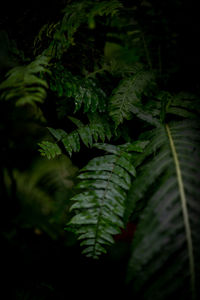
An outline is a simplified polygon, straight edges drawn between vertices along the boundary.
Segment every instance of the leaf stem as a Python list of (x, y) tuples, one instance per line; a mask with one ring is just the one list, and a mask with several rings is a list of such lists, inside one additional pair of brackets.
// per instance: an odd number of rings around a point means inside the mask
[(101, 218), (102, 212), (102, 208), (104, 205), (106, 194), (108, 190), (108, 187), (116, 165), (116, 163), (119, 158), (120, 157), (116, 157), (116, 160), (114, 164), (113, 162), (113, 166), (111, 171), (110, 172), (109, 176), (107, 180), (107, 182), (104, 193), (103, 194), (102, 200), (102, 204), (99, 210), (99, 211), (96, 227), (95, 239), (94, 241), (93, 252), (92, 256), (95, 257), (95, 250), (98, 237), (99, 229)]
[(189, 257), (189, 264), (191, 279), (191, 285), (192, 299), (194, 300), (196, 299), (195, 292), (195, 267), (194, 258), (193, 247), (190, 224), (186, 197), (184, 189), (183, 181), (181, 171), (180, 164), (176, 150), (173, 139), (171, 134), (170, 129), (168, 124), (166, 124), (166, 129), (169, 139), (171, 149), (175, 165), (179, 189), (182, 208), (184, 224), (186, 233), (187, 244)]

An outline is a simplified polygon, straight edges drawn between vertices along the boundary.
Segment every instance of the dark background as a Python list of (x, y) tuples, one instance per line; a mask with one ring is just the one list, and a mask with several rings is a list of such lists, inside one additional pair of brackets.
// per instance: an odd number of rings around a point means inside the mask
[[(85, 297), (93, 299), (96, 295), (104, 297), (109, 295), (114, 298), (122, 294), (125, 300), (128, 295), (129, 290), (125, 283), (126, 266), (133, 232), (133, 227), (128, 228), (121, 236), (116, 237), (116, 244), (108, 250), (108, 255), (103, 257), (98, 261), (88, 260), (81, 255), (80, 247), (75, 241), (72, 233), (65, 233), (61, 222), (56, 238), (52, 238), (46, 231), (37, 230), (37, 226), (24, 227), (17, 221), (22, 209), (16, 198), (15, 184), (13, 181), (12, 190), (8, 193), (4, 185), (2, 171), (5, 166), (9, 170), (16, 168), (25, 171), (38, 159), (37, 142), (43, 134), (41, 126), (30, 122), (27, 110), (12, 111), (12, 107), (1, 104), (1, 116), (0, 139), (1, 153), (0, 162), (1, 166), (0, 181), (1, 213), (1, 227), (2, 231), (1, 238), (1, 276), (5, 290), (4, 299), (67, 299), (67, 297)], [(164, 88), (173, 91), (187, 90), (198, 94), (200, 90), (199, 78), (200, 62), (200, 48), (199, 43), (200, 31), (198, 11), (194, 1), (167, 0), (169, 1), (150, 1), (154, 4), (151, 8), (142, 1), (122, 1), (127, 9), (128, 16), (130, 7), (137, 5), (136, 17), (146, 34), (150, 38), (152, 47), (157, 44), (161, 45), (162, 52), (163, 72), (169, 78), (161, 83)], [(26, 57), (33, 58), (33, 40), (43, 24), (59, 20), (61, 11), (68, 1), (37, 1), (22, 3), (18, 1), (14, 3), (8, 1), (2, 4), (0, 10), (0, 30), (7, 32), (9, 38), (16, 41), (18, 48), (23, 49)], [(0, 39), (0, 77), (2, 81), (7, 70), (18, 64), (9, 57), (4, 39)], [(74, 157), (73, 162), (78, 168), (87, 162), (87, 156), (83, 157)], [(52, 112), (50, 108), (47, 112), (50, 116)], [(9, 147), (12, 140), (13, 146)]]

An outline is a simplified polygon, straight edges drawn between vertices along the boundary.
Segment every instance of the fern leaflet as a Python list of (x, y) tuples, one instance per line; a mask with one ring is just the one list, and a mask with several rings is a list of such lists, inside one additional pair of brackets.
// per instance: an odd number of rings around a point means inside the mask
[(137, 115), (140, 118), (152, 124), (157, 125), (158, 121), (154, 118), (152, 116), (149, 112), (144, 110), (141, 103), (141, 97), (145, 90), (154, 82), (152, 73), (147, 71), (140, 70), (133, 76), (129, 78), (122, 80), (121, 84), (117, 88), (114, 92), (112, 97), (111, 97), (109, 105), (109, 109), (110, 115), (117, 127), (121, 123), (122, 123), (124, 119), (130, 120), (133, 114)]
[[(71, 206), (71, 210), (76, 212), (75, 216), (69, 221), (68, 226), (79, 236), (78, 239), (83, 240), (80, 245), (86, 248), (82, 251), (88, 257), (98, 258), (100, 254), (106, 252), (105, 246), (113, 243), (114, 241), (112, 235), (120, 232), (119, 228), (124, 226), (122, 221), (125, 207), (126, 193), (130, 186), (131, 182), (131, 177), (136, 175), (135, 169), (132, 164), (131, 160), (131, 156), (127, 151), (127, 149), (130, 145), (117, 146), (105, 144), (95, 144), (97, 148), (105, 150), (109, 153), (103, 156), (92, 159), (81, 171), (81, 173), (78, 177), (81, 181), (76, 188), (83, 190), (71, 199), (76, 202)], [(135, 145), (137, 150), (142, 151), (139, 145)]]
[(42, 156), (45, 156), (49, 159), (51, 159), (61, 154), (61, 150), (57, 144), (55, 143), (54, 143), (47, 141), (43, 141), (40, 143), (37, 144), (40, 146), (39, 152), (40, 152)]
[(43, 156), (47, 156), (49, 159), (61, 154), (61, 150), (57, 143), (61, 141), (64, 146), (67, 153), (71, 156), (73, 152), (79, 152), (81, 145), (81, 140), (86, 147), (92, 147), (94, 142), (101, 140), (104, 143), (105, 139), (110, 140), (112, 135), (110, 126), (108, 121), (104, 118), (96, 114), (92, 116), (89, 116), (90, 120), (90, 124), (84, 125), (79, 119), (72, 117), (68, 117), (78, 128), (68, 134), (64, 130), (60, 129), (56, 129), (48, 127), (48, 129), (57, 142), (53, 143), (48, 141), (44, 141), (38, 144), (41, 148), (39, 150)]
[[(90, 29), (93, 29), (95, 26), (95, 16), (99, 15), (100, 16), (107, 15), (105, 16), (111, 15), (111, 17), (117, 13), (118, 9), (122, 6), (120, 2), (116, 0), (112, 0), (108, 2), (104, 1), (100, 3), (95, 3), (92, 1), (79, 1), (75, 3), (69, 4), (63, 9), (64, 15), (61, 21), (54, 25), (54, 23), (52, 26), (55, 31), (53, 35), (52, 40), (49, 47), (47, 51), (51, 56), (55, 56), (60, 59), (62, 57), (63, 53), (67, 51), (69, 47), (75, 45), (75, 35), (78, 29), (82, 24), (87, 23)], [(48, 25), (40, 32), (42, 33), (47, 28), (47, 35), (48, 33)], [(50, 34), (51, 32), (51, 26), (50, 28)]]
[(93, 6), (88, 15), (88, 24), (91, 29), (95, 28), (95, 16), (99, 15), (100, 16), (106, 15), (107, 16), (109, 15), (114, 16), (122, 6), (122, 5), (119, 1), (115, 0), (111, 0), (113, 1), (104, 1), (100, 2)]
[(67, 101), (71, 101), (73, 98), (74, 108), (75, 106), (74, 113), (75, 113), (83, 107), (85, 113), (90, 112), (94, 113), (98, 110), (100, 112), (104, 112), (106, 107), (106, 95), (102, 89), (98, 87), (96, 83), (93, 79), (88, 78), (83, 78), (76, 76), (74, 76), (61, 65), (57, 64), (55, 68), (52, 69), (53, 76), (51, 76), (50, 82), (50, 86), (51, 90), (55, 92), (58, 97), (65, 97)]
[(20, 106), (21, 105), (30, 104), (34, 106), (38, 103), (42, 103), (46, 97), (46, 89), (49, 87), (46, 81), (38, 76), (38, 74), (42, 74), (49, 71), (47, 67), (49, 60), (48, 56), (41, 55), (36, 58), (33, 62), (26, 66), (22, 66), (16, 67), (10, 70), (7, 74), (7, 79), (0, 84), (0, 90), (2, 90), (1, 99), (4, 100), (16, 100), (16, 105)]

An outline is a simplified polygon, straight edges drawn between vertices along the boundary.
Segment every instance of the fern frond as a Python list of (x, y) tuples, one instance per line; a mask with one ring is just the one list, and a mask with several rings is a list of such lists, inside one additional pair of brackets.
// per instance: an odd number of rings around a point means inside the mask
[(192, 119), (197, 118), (199, 117), (200, 109), (200, 99), (196, 97), (196, 96), (189, 93), (185, 93), (183, 92), (178, 94), (177, 94), (172, 97), (170, 104), (168, 108), (167, 113), (180, 116), (181, 117)]
[(100, 112), (104, 112), (106, 107), (106, 95), (102, 89), (98, 87), (96, 83), (93, 79), (87, 78), (82, 78), (78, 76), (74, 76), (67, 70), (61, 65), (57, 65), (52, 71), (53, 75), (50, 80), (50, 87), (52, 91), (56, 92), (58, 97), (64, 97), (70, 99), (67, 101), (73, 101), (75, 109), (74, 111), (75, 113), (83, 107), (84, 113), (90, 112), (94, 113), (98, 110)]
[(157, 95), (157, 99), (161, 100), (160, 101), (160, 102), (153, 101), (157, 105), (157, 109), (160, 110), (160, 119), (162, 123), (165, 123), (166, 116), (170, 116), (170, 118), (176, 116), (186, 119), (197, 119), (199, 115), (200, 111), (200, 99), (196, 96), (192, 94), (183, 92), (173, 95), (168, 92), (164, 91), (162, 91)]
[(71, 206), (71, 210), (76, 212), (68, 224), (68, 227), (72, 228), (78, 236), (78, 239), (83, 240), (80, 245), (85, 247), (83, 252), (88, 257), (98, 258), (101, 254), (106, 252), (105, 246), (113, 243), (114, 241), (112, 235), (120, 232), (119, 228), (124, 226), (122, 221), (125, 207), (126, 193), (130, 186), (131, 182), (131, 176), (137, 175), (131, 161), (131, 155), (126, 152), (126, 147), (117, 146), (105, 144), (96, 144), (95, 146), (108, 152), (109, 154), (92, 159), (81, 171), (81, 174), (77, 177), (81, 180), (77, 187), (83, 191), (75, 196), (71, 199), (76, 202)]
[(113, 16), (117, 13), (120, 8), (122, 8), (122, 4), (118, 1), (116, 0), (115, 0), (108, 1), (103, 1), (99, 3), (97, 3), (93, 6), (88, 15), (88, 22), (89, 28), (93, 29), (95, 26), (95, 16), (104, 16), (102, 15), (109, 16), (109, 15)]
[(58, 158), (51, 161), (43, 159), (39, 159), (35, 161), (29, 170), (24, 171), (14, 170), (13, 175), (16, 182), (16, 195), (20, 202), (21, 211), (17, 219), (18, 226), (37, 228), (50, 235), (53, 239), (57, 239), (59, 234), (62, 234), (62, 228), (63, 228), (66, 216), (66, 205), (69, 206), (71, 190), (74, 184), (73, 179), (77, 170), (66, 156), (61, 156)]
[(45, 156), (49, 159), (51, 159), (61, 154), (61, 150), (57, 144), (55, 143), (54, 143), (47, 141), (43, 141), (40, 143), (37, 144), (40, 146), (39, 152), (40, 152), (42, 156)]
[(96, 142), (100, 140), (104, 142), (106, 139), (110, 139), (112, 135), (109, 123), (105, 118), (99, 116), (99, 115), (95, 114), (94, 116), (90, 116), (90, 124), (84, 125), (79, 119), (72, 117), (68, 117), (78, 128), (68, 134), (62, 129), (55, 129), (48, 127), (49, 131), (56, 140), (56, 143), (44, 141), (38, 145), (42, 148), (39, 150), (43, 156), (47, 156), (48, 158), (52, 158), (61, 153), (61, 150), (57, 144), (60, 140), (63, 144), (67, 153), (71, 156), (73, 152), (79, 152), (80, 150), (81, 140), (86, 147), (92, 147), (94, 142)]
[(185, 121), (173, 122), (155, 129), (149, 134), (150, 142), (145, 149), (138, 160), (137, 164), (142, 166), (139, 169), (137, 177), (130, 190), (127, 205), (127, 210), (135, 212), (146, 198), (144, 211), (140, 219), (133, 243), (132, 255), (129, 266), (128, 279), (134, 279), (134, 287), (136, 294), (143, 299), (169, 299), (170, 296), (178, 294), (182, 299), (198, 299), (199, 294), (197, 285), (199, 281), (200, 270), (199, 266), (200, 260), (199, 250), (200, 244), (199, 234), (200, 218), (199, 193), (200, 193), (199, 183), (200, 173), (199, 169), (200, 163), (200, 147), (199, 124), (195, 121)]
[(200, 100), (195, 96), (191, 94), (182, 93), (173, 95), (168, 92), (162, 91), (153, 99), (149, 99), (143, 104), (140, 97), (153, 85), (155, 85), (153, 76), (152, 72), (144, 71), (140, 69), (135, 75), (126, 79), (122, 80), (121, 84), (116, 88), (112, 97), (111, 97), (108, 109), (109, 109), (109, 113), (116, 125), (116, 128), (125, 119), (129, 120), (134, 115), (140, 119), (145, 121), (151, 125), (158, 126), (165, 121), (166, 116), (172, 115), (184, 118), (185, 119), (197, 119), (200, 111)]
[(66, 45), (66, 48), (70, 46), (70, 45), (74, 45), (74, 35), (80, 26), (80, 25), (86, 21), (86, 9), (88, 6), (89, 1), (83, 1), (81, 2), (73, 3), (69, 5), (68, 4), (64, 10), (63, 9), (64, 14), (63, 18), (61, 22), (60, 30), (57, 32), (55, 37), (62, 41), (62, 36), (64, 37), (66, 33), (67, 37), (65, 41)]
[(39, 75), (50, 71), (47, 67), (49, 60), (48, 56), (41, 55), (36, 58), (33, 62), (26, 66), (22, 66), (16, 67), (10, 70), (6, 75), (7, 79), (0, 84), (1, 96), (2, 100), (16, 100), (16, 105), (21, 106), (21, 105), (30, 104), (34, 106), (38, 103), (42, 103), (46, 97), (46, 90), (48, 87), (46, 80), (41, 78)]
[(108, 2), (104, 1), (100, 3), (96, 3), (88, 0), (89, 1), (80, 1), (73, 3), (67, 5), (63, 10), (64, 15), (62, 19), (58, 23), (49, 25), (45, 24), (42, 28), (36, 40), (37, 41), (44, 32), (51, 37), (53, 31), (52, 41), (46, 51), (51, 57), (55, 56), (60, 59), (62, 57), (63, 53), (67, 51), (69, 47), (75, 45), (75, 35), (81, 25), (88, 23), (89, 28), (92, 29), (95, 27), (95, 16), (101, 16), (105, 15), (108, 16), (110, 15), (111, 17), (115, 15), (120, 7), (122, 7), (121, 3), (117, 0), (113, 0)]
[(133, 76), (129, 78), (122, 80), (121, 84), (117, 88), (114, 92), (110, 100), (109, 107), (109, 112), (111, 117), (115, 123), (117, 127), (121, 122), (122, 124), (124, 119), (131, 120), (133, 113), (141, 119), (146, 121), (154, 125), (158, 125), (157, 119), (152, 116), (149, 112), (144, 110), (141, 103), (141, 96), (149, 86), (151, 86), (154, 81), (152, 72), (140, 70)]
[(44, 44), (44, 40), (48, 40), (48, 47), (54, 35), (56, 30), (58, 29), (58, 23), (46, 23), (48, 24), (44, 24), (37, 35), (34, 40), (34, 55), (36, 55), (36, 53), (40, 51), (41, 54), (42, 50), (43, 46), (44, 47), (43, 42)]

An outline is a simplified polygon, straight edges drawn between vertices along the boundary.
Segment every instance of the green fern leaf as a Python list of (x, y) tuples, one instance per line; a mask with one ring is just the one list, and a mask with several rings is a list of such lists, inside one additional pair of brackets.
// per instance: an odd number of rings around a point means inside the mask
[(52, 70), (53, 75), (50, 79), (50, 87), (52, 91), (56, 92), (58, 97), (64, 97), (73, 103), (74, 103), (74, 114), (82, 108), (85, 114), (89, 112), (93, 113), (97, 111), (104, 112), (106, 107), (106, 95), (104, 92), (97, 84), (93, 79), (87, 78), (82, 78), (78, 76), (74, 76), (61, 65), (57, 64)]
[[(52, 238), (56, 240), (61, 233), (62, 236), (62, 228), (64, 225), (66, 214), (66, 210), (63, 208), (70, 204), (69, 196), (71, 189), (73, 186), (73, 179), (77, 170), (66, 156), (59, 156), (59, 158), (49, 161), (46, 159), (40, 158), (34, 161), (34, 162), (28, 170), (19, 171), (17, 169), (12, 172), (16, 183), (16, 195), (20, 202), (21, 209), (17, 219), (19, 228), (22, 227), (27, 226), (33, 229), (37, 228), (49, 235)], [(9, 183), (7, 183), (7, 184), (9, 188)]]
[(161, 91), (157, 96), (161, 103), (157, 103), (157, 107), (160, 111), (160, 116), (161, 122), (165, 123), (165, 119), (167, 115), (176, 116), (181, 117), (185, 119), (197, 119), (199, 115), (200, 111), (200, 103), (199, 98), (192, 94), (182, 92), (178, 94), (172, 95), (168, 92), (164, 91)]
[[(92, 147), (95, 140), (96, 143), (99, 139), (104, 142), (107, 137), (108, 141), (111, 137), (111, 130), (109, 124), (105, 118), (99, 116), (99, 115), (96, 114), (92, 117), (90, 117), (90, 123), (86, 125), (83, 124), (79, 119), (72, 117), (68, 117), (78, 128), (68, 134), (63, 130), (61, 129), (54, 129), (50, 127), (47, 127), (50, 132), (57, 142), (61, 141), (69, 155), (71, 156), (73, 152), (79, 152), (80, 150), (81, 144), (81, 140), (85, 146), (88, 147)], [(43, 149), (39, 151), (42, 153), (44, 152), (44, 145), (42, 142)], [(52, 144), (57, 146), (53, 146), (58, 148), (57, 144)], [(49, 142), (51, 146), (52, 143)]]
[(182, 117), (192, 119), (197, 118), (199, 117), (200, 109), (200, 103), (199, 98), (191, 94), (187, 93), (180, 93), (172, 97), (172, 100), (169, 107), (167, 111), (170, 114), (177, 115)]
[(154, 130), (150, 133), (149, 137), (151, 141), (144, 151), (138, 161), (139, 168), (138, 175), (131, 188), (127, 203), (127, 210), (135, 212), (141, 205), (142, 200), (146, 198), (144, 211), (140, 219), (137, 231), (134, 239), (131, 259), (129, 264), (128, 279), (134, 281), (135, 295), (144, 299), (168, 299), (173, 295), (178, 295), (183, 299), (199, 299), (199, 293), (198, 286), (200, 271), (199, 265), (200, 259), (199, 251), (200, 243), (199, 234), (200, 222), (199, 195), (200, 191), (199, 186), (200, 147), (199, 124), (192, 121), (182, 121), (168, 124)]
[(110, 0), (112, 1), (103, 1), (99, 3), (96, 3), (91, 10), (88, 15), (88, 22), (89, 28), (94, 29), (95, 27), (95, 16), (99, 15), (100, 16), (106, 15), (107, 16), (109, 15), (114, 16), (122, 6), (122, 5), (119, 1), (115, 0)]
[(149, 87), (154, 82), (153, 73), (141, 70), (133, 76), (129, 78), (123, 80), (117, 89), (115, 90), (113, 95), (110, 100), (109, 109), (110, 115), (117, 127), (121, 123), (122, 123), (124, 119), (130, 120), (132, 118), (133, 114), (146, 121), (154, 125), (158, 125), (159, 123), (149, 112), (144, 110), (141, 103), (141, 97), (147, 87)]
[(95, 26), (95, 16), (110, 15), (111, 17), (117, 13), (118, 9), (122, 6), (121, 3), (116, 0), (108, 1), (104, 1), (100, 3), (96, 3), (93, 1), (80, 1), (73, 3), (67, 5), (63, 10), (64, 15), (61, 21), (55, 24), (48, 24), (44, 25), (36, 39), (36, 42), (41, 39), (41, 36), (45, 33), (47, 38), (51, 39), (50, 46), (46, 49), (46, 53), (52, 57), (54, 56), (60, 60), (64, 52), (66, 52), (71, 45), (75, 45), (75, 34), (81, 25), (88, 22), (89, 28), (93, 29)]
[(98, 258), (100, 254), (106, 252), (106, 246), (114, 243), (112, 235), (120, 232), (119, 228), (124, 226), (122, 221), (125, 205), (126, 193), (130, 186), (131, 180), (131, 176), (135, 176), (135, 170), (130, 160), (129, 156), (124, 155), (123, 151), (119, 147), (112, 145), (101, 144), (100, 148), (112, 153), (107, 155), (99, 157), (93, 159), (81, 170), (81, 174), (77, 177), (81, 180), (77, 187), (83, 191), (72, 198), (72, 200), (76, 202), (71, 206), (71, 210), (76, 212), (75, 216), (68, 222), (68, 227), (72, 227), (82, 241), (81, 246), (85, 246), (83, 252), (88, 257)]
[(48, 88), (48, 84), (44, 79), (40, 78), (38, 74), (42, 74), (49, 71), (47, 67), (49, 60), (48, 56), (41, 55), (36, 58), (35, 61), (31, 62), (29, 65), (16, 67), (10, 70), (6, 75), (7, 79), (0, 84), (0, 90), (2, 91), (1, 98), (3, 100), (16, 100), (16, 105), (21, 106), (21, 105), (30, 104), (34, 106), (38, 103), (42, 103), (46, 97), (46, 89)]
[(79, 128), (83, 127), (84, 125), (80, 120), (74, 117), (68, 116), (68, 119), (71, 121)]
[(39, 152), (40, 152), (42, 156), (45, 156), (49, 159), (51, 159), (61, 154), (61, 150), (57, 144), (55, 143), (54, 143), (47, 141), (43, 141), (40, 143), (37, 144), (40, 146)]

